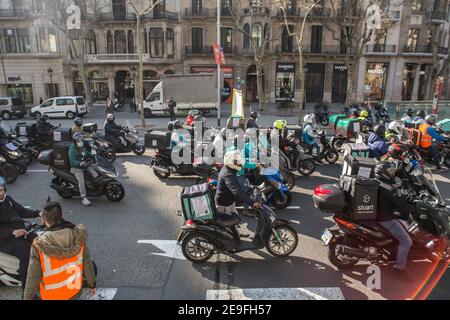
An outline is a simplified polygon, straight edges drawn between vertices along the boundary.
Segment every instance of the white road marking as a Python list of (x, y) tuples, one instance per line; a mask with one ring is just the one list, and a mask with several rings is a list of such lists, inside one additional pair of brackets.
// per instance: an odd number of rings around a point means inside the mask
[(136, 243), (141, 244), (150, 244), (154, 246), (161, 251), (163, 251), (163, 253), (150, 253), (150, 254), (158, 256), (167, 257), (174, 259), (182, 260), (186, 260), (186, 259), (182, 253), (181, 247), (180, 246), (176, 240), (140, 240)]
[(113, 300), (115, 296), (117, 293), (117, 288), (98, 288), (96, 294), (92, 296), (89, 291), (88, 289), (85, 289), (82, 294), (80, 298), (80, 300)]
[(49, 171), (47, 170), (27, 170), (27, 173), (49, 173)]
[[(290, 206), (284, 209), (282, 210), (299, 210), (300, 208), (300, 206)], [(245, 207), (236, 207), (236, 209), (241, 210), (245, 209), (243, 208)], [(271, 209), (275, 209), (277, 208), (271, 207)]]
[(243, 289), (221, 290), (207, 290), (206, 300), (254, 300), (258, 301), (271, 300), (345, 300), (345, 299), (340, 288), (336, 287), (319, 287), (317, 288), (276, 288), (254, 289)]

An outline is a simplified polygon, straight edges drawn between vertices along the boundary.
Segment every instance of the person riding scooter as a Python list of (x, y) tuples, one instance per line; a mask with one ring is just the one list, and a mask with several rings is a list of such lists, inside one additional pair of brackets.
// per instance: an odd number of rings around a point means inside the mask
[(388, 141), (395, 142), (401, 141), (402, 139), (403, 134), (404, 130), (404, 126), (401, 122), (397, 121), (393, 121), (388, 124), (388, 129), (386, 132), (385, 137)]
[(116, 124), (115, 121), (115, 116), (112, 114), (108, 114), (107, 119), (104, 126), (106, 140), (111, 143), (114, 151), (115, 153), (119, 149), (121, 145), (125, 144), (121, 141), (124, 139), (123, 136), (123, 132), (122, 127)]
[(84, 134), (83, 129), (82, 131), (83, 119), (79, 117), (78, 117), (74, 119), (74, 125), (71, 130), (71, 132), (72, 136), (76, 134), (76, 133), (80, 133)]
[(428, 115), (425, 119), (426, 123), (419, 126), (419, 130), (422, 134), (421, 137), (420, 146), (431, 154), (435, 166), (434, 170), (441, 171), (445, 171), (449, 168), (442, 167), (440, 163), (440, 157), (436, 145), (436, 143), (432, 141), (434, 140), (439, 143), (445, 140), (444, 136), (440, 135), (433, 127), (436, 123), (436, 115)]
[(316, 132), (315, 114), (307, 114), (304, 118), (303, 132), (302, 136), (304, 144), (305, 142), (309, 147), (310, 149), (315, 148), (316, 150), (317, 155), (316, 156), (316, 160), (319, 164), (323, 164), (322, 160), (321, 159), (321, 150), (320, 145), (316, 142), (316, 138), (320, 137), (319, 136)]
[(413, 122), (415, 124), (426, 124), (426, 119), (425, 121), (426, 114), (424, 110), (421, 110), (416, 113), (416, 117), (414, 117)]
[(407, 109), (406, 113), (402, 119), (401, 120), (404, 124), (408, 124), (413, 122), (413, 118), (414, 112), (410, 107), (409, 109)]
[(374, 128), (374, 132), (371, 132), (368, 138), (368, 146), (370, 150), (369, 155), (370, 158), (374, 158), (379, 159), (387, 154), (389, 146), (388, 142), (384, 139), (386, 129), (384, 125), (378, 125)]
[(79, 185), (79, 190), (83, 205), (88, 206), (92, 205), (92, 202), (87, 198), (87, 194), (85, 182), (85, 178), (86, 160), (94, 158), (92, 154), (85, 149), (84, 139), (84, 135), (81, 133), (76, 133), (73, 137), (73, 143), (69, 149), (69, 157), (71, 168), (71, 173), (77, 178)]
[(10, 196), (6, 195), (6, 183), (4, 179), (0, 177), (0, 252), (19, 258), (19, 274), (23, 289), (25, 286), (30, 254), (30, 248), (31, 244), (30, 239), (25, 239), (28, 233), (23, 219), (31, 219), (39, 217), (39, 211), (27, 209), (18, 203)]
[(50, 136), (50, 133), (55, 127), (48, 122), (49, 118), (47, 115), (43, 115), (41, 118), (36, 121), (36, 132), (37, 140), (44, 144), (51, 144), (52, 140)]
[(244, 203), (255, 209), (261, 208), (261, 204), (253, 200), (244, 192), (238, 179), (237, 174), (243, 167), (244, 160), (240, 151), (239, 150), (227, 152), (224, 159), (224, 165), (219, 174), (217, 185), (217, 190), (215, 198), (218, 213), (223, 214), (237, 214), (235, 202), (239, 201)]
[(397, 163), (393, 160), (380, 162), (374, 169), (375, 177), (380, 183), (378, 198), (378, 224), (390, 232), (393, 237), (398, 240), (399, 244), (397, 254), (397, 264), (394, 268), (398, 277), (402, 277), (404, 280), (411, 281), (405, 271), (407, 262), (408, 254), (412, 245), (412, 240), (405, 228), (397, 219), (394, 213), (398, 212), (403, 215), (408, 216), (416, 211), (416, 204), (410, 202), (397, 192), (400, 186), (395, 186), (395, 175), (398, 169)]
[(250, 118), (247, 123), (247, 129), (253, 129), (251, 128), (259, 129), (259, 125), (257, 124), (258, 114), (257, 112), (253, 112), (250, 114)]
[(358, 119), (361, 121), (361, 125), (363, 129), (363, 132), (367, 131), (367, 128), (371, 128), (373, 125), (372, 121), (368, 119), (369, 115), (369, 112), (366, 110), (362, 110), (359, 115)]

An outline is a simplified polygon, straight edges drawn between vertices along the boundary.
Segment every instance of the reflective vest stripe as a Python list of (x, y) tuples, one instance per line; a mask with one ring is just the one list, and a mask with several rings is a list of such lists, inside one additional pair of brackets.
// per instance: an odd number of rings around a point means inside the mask
[(428, 148), (431, 147), (432, 143), (432, 137), (428, 132), (428, 128), (431, 127), (427, 124), (423, 124), (419, 126), (419, 130), (421, 133), (421, 137), (420, 146), (424, 148)]
[[(80, 278), (82, 275), (80, 269), (80, 271), (70, 277), (69, 278), (62, 282), (49, 285), (45, 285), (44, 283), (44, 288), (47, 290), (53, 290), (61, 288), (66, 286), (73, 282), (77, 282), (75, 281)], [(80, 288), (82, 287), (78, 288), (76, 289), (82, 289)]]
[(43, 272), (43, 276), (46, 277), (58, 274), (63, 272), (71, 268), (75, 267), (83, 262), (83, 256), (81, 251), (80, 253), (77, 257), (77, 261), (73, 262), (71, 262), (58, 268), (52, 269), (51, 270), (50, 263), (50, 259), (48, 256), (44, 255), (43, 254), (45, 269)]

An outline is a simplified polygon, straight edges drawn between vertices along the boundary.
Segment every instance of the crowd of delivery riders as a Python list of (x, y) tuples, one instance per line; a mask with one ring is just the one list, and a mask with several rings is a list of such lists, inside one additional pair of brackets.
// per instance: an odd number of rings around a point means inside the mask
[[(24, 207), (7, 194), (6, 181), (0, 177), (0, 252), (19, 258), (18, 275), (23, 291), (23, 299), (63, 300), (76, 299), (80, 296), (83, 286), (88, 287), (94, 295), (96, 288), (96, 269), (86, 242), (87, 234), (83, 226), (74, 224), (65, 220), (61, 203), (50, 201), (40, 210), (34, 211)], [(380, 192), (385, 200), (378, 207), (377, 223), (399, 242), (393, 269), (401, 280), (411, 281), (405, 270), (409, 252), (413, 244), (410, 236), (395, 214), (398, 210), (405, 214), (414, 214), (417, 210), (416, 199), (406, 198), (397, 192), (398, 188), (396, 177), (401, 169), (399, 162), (403, 161), (410, 142), (429, 155), (433, 163), (433, 171), (440, 172), (446, 171), (436, 145), (449, 139), (436, 130), (436, 115), (427, 115), (422, 111), (415, 113), (409, 109), (401, 120), (388, 123), (374, 123), (366, 109), (350, 116), (360, 120), (362, 133), (367, 135), (366, 143), (369, 150), (369, 157), (378, 160), (374, 170), (374, 178), (380, 182)], [(244, 135), (236, 136), (230, 133), (230, 128), (224, 128), (211, 141), (217, 153), (223, 156), (223, 164), (216, 175), (214, 202), (217, 209), (216, 219), (229, 229), (237, 230), (240, 222), (237, 203), (243, 203), (245, 216), (250, 216), (266, 207), (263, 199), (250, 196), (248, 181), (264, 174), (265, 167), (249, 154), (256, 147), (251, 145), (249, 136), (263, 129), (258, 123), (258, 112), (252, 112), (245, 126), (247, 130)], [(68, 149), (68, 160), (70, 164), (70, 173), (76, 178), (78, 191), (83, 206), (92, 206), (92, 200), (88, 196), (86, 181), (91, 163), (99, 157), (86, 140), (89, 135), (83, 128), (83, 119), (76, 118), (70, 132), (72, 140)], [(292, 141), (303, 145), (307, 153), (311, 155), (317, 165), (325, 165), (318, 139), (320, 130), (314, 114), (305, 114), (303, 125), (296, 128), (294, 141), (283, 132), (288, 129), (285, 121), (278, 119), (270, 129), (271, 137), (278, 136), (280, 152), (292, 145)], [(206, 128), (206, 120), (201, 112), (192, 111), (188, 114), (185, 123), (176, 120), (175, 114), (171, 112), (170, 133), (170, 147), (174, 150), (179, 144), (188, 143), (189, 138), (181, 136), (176, 130), (199, 125)], [(107, 115), (104, 126), (105, 138), (114, 150), (126, 145), (124, 127), (117, 124), (113, 113)], [(37, 138), (45, 145), (50, 145), (49, 137), (56, 127), (50, 124), (48, 117), (43, 116), (36, 123)], [(41, 218), (42, 233), (30, 235), (23, 219)], [(443, 238), (450, 236), (448, 218), (440, 215), (436, 220), (441, 226)], [(419, 134), (415, 142), (405, 141), (411, 134), (410, 130)], [(237, 238), (247, 238), (247, 234), (237, 231)], [(224, 142), (231, 139), (235, 142), (230, 147)], [(170, 107), (176, 108), (174, 100)], [(240, 144), (237, 139), (244, 139)]]

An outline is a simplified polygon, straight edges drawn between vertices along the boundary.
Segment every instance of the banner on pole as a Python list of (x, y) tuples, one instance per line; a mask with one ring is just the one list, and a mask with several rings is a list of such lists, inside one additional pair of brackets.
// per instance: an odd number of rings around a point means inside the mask
[(232, 108), (232, 115), (235, 117), (245, 118), (244, 106), (243, 99), (243, 91), (241, 90), (234, 89), (233, 93)]
[(438, 77), (438, 78), (436, 81), (434, 89), (434, 96), (432, 110), (432, 114), (437, 114), (438, 112), (439, 104), (442, 92), (444, 79), (442, 78), (444, 77)]
[(213, 46), (214, 55), (215, 55), (216, 64), (219, 65), (224, 65), (225, 63), (225, 59), (223, 47), (222, 48), (219, 44), (215, 43)]

